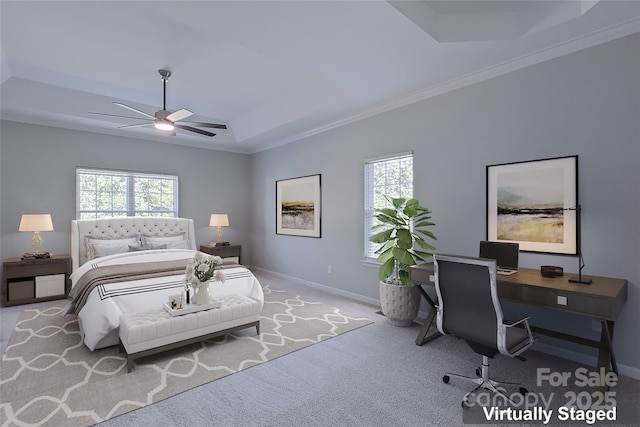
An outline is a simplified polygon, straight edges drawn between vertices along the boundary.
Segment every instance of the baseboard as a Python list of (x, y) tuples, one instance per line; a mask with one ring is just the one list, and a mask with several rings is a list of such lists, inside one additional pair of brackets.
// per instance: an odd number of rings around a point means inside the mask
[(293, 276), (287, 275), (277, 272), (254, 266), (248, 266), (252, 270), (257, 270), (282, 278), (294, 281), (301, 284), (318, 289), (334, 294), (338, 295), (375, 306), (379, 308), (380, 304), (379, 299), (370, 298), (362, 295), (342, 290), (306, 280)]
[[(293, 276), (287, 275), (259, 267), (249, 266), (250, 269), (258, 270), (282, 278), (295, 281), (301, 284), (328, 292), (333, 294), (342, 296), (378, 307), (381, 305), (379, 299), (371, 298), (306, 280)], [(533, 349), (537, 351), (569, 360), (589, 366), (596, 366), (598, 361), (596, 357), (540, 342), (534, 344)], [(632, 378), (640, 380), (640, 369), (622, 364), (618, 364), (618, 368), (619, 374)], [(418, 316), (422, 319), (426, 318), (428, 313), (421, 311)]]
[[(545, 343), (538, 342), (534, 344), (533, 349), (540, 352), (576, 362), (589, 366), (597, 366), (597, 357), (588, 355), (578, 352), (547, 344)], [(620, 364), (618, 362), (618, 368), (619, 374), (635, 379), (640, 380), (640, 369), (626, 365)]]

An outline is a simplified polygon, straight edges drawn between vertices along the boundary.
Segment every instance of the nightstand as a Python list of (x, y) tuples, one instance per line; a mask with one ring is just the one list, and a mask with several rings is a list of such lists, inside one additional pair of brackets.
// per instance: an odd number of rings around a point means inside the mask
[(218, 256), (222, 258), (237, 257), (238, 259), (238, 264), (242, 264), (242, 245), (238, 244), (232, 244), (224, 246), (215, 246), (210, 244), (208, 245), (200, 245), (200, 251), (208, 254)]
[(4, 306), (10, 306), (65, 298), (70, 290), (71, 284), (69, 277), (71, 273), (71, 259), (69, 255), (54, 255), (50, 258), (23, 260), (19, 258), (10, 258), (5, 260), (3, 264), (2, 301)]

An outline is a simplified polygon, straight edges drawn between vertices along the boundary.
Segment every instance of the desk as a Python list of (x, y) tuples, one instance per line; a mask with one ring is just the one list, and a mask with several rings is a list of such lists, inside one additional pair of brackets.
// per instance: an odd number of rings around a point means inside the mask
[[(612, 344), (615, 321), (627, 299), (627, 281), (623, 279), (589, 276), (594, 281), (589, 285), (568, 282), (570, 274), (555, 278), (542, 277), (539, 270), (534, 269), (520, 268), (517, 273), (510, 276), (497, 276), (498, 293), (500, 298), (534, 306), (567, 312), (590, 317), (601, 321), (602, 331), (599, 341), (532, 326), (531, 329), (536, 333), (546, 335), (597, 348), (598, 352), (598, 368), (603, 367), (608, 370), (610, 366), (617, 375), (618, 371)], [(411, 267), (409, 274), (411, 280), (418, 284), (419, 291), (432, 308), (416, 340), (416, 345), (421, 345), (437, 337), (439, 333), (426, 336), (436, 314), (436, 304), (428, 295), (423, 286), (436, 286), (432, 279), (434, 273), (433, 264), (425, 264)]]

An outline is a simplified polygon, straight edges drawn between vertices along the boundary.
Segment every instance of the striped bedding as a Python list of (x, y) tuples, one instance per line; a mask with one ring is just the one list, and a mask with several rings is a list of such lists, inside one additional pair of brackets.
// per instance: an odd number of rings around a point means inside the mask
[[(113, 283), (99, 283), (90, 292), (83, 307), (77, 313), (81, 332), (85, 345), (91, 350), (118, 344), (117, 332), (121, 316), (130, 313), (158, 309), (172, 295), (179, 294), (183, 288), (184, 271), (173, 275), (138, 279), (133, 277), (127, 280)], [(72, 285), (72, 295), (84, 276), (99, 267), (140, 263), (153, 263), (163, 261), (172, 261), (192, 258), (197, 251), (184, 249), (167, 249), (161, 250), (143, 251), (112, 255), (100, 258), (87, 262), (71, 275)], [(264, 299), (262, 289), (258, 281), (248, 269), (240, 265), (231, 265), (224, 268), (225, 282), (212, 282), (210, 288), (212, 296), (228, 294), (238, 294), (250, 297), (263, 303)], [(70, 302), (68, 312), (75, 311), (75, 307)]]

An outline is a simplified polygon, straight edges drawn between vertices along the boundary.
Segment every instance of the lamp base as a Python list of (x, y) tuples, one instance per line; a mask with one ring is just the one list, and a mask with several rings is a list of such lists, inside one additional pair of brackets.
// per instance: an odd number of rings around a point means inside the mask
[(574, 283), (589, 284), (593, 281), (592, 280), (591, 278), (575, 276), (569, 278), (568, 281)]
[(30, 253), (25, 253), (21, 258), (22, 260), (43, 259), (47, 258), (51, 258), (51, 253), (49, 252), (28, 252)]
[(225, 241), (221, 241), (219, 242), (214, 242), (214, 246), (229, 246), (230, 244), (229, 242)]

